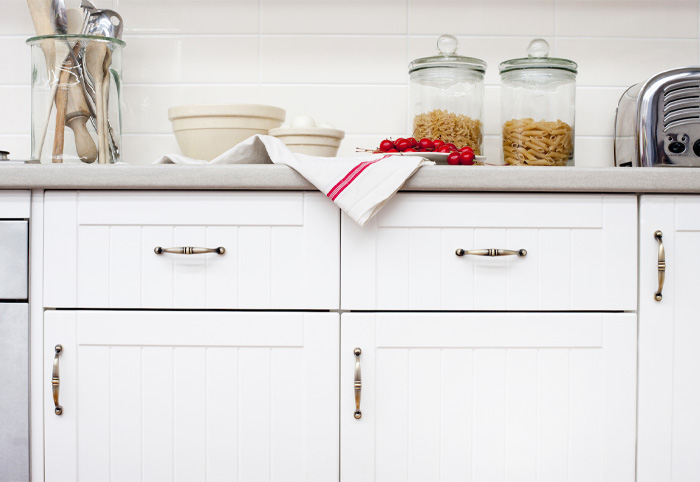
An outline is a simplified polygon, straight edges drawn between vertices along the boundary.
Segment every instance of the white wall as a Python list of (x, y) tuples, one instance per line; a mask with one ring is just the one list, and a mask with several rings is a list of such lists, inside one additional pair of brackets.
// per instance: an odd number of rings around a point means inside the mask
[[(167, 116), (167, 107), (185, 103), (261, 102), (286, 108), (288, 119), (304, 112), (347, 131), (341, 153), (353, 153), (356, 147), (375, 147), (383, 137), (405, 135), (408, 85), (407, 64), (414, 58), (433, 54), (436, 37), (449, 32), (459, 37), (461, 54), (487, 60), (485, 112), (485, 154), (493, 159), (499, 157), (499, 62), (521, 56), (532, 37), (544, 37), (551, 43), (551, 55), (571, 59), (579, 63), (576, 130), (576, 164), (580, 166), (612, 166), (614, 115), (619, 97), (624, 89), (663, 69), (699, 64), (699, 0), (619, 0), (609, 1), (553, 0), (94, 0), (95, 5), (117, 9), (125, 19), (123, 149), (126, 162), (147, 163), (167, 152), (178, 152)], [(0, 0), (0, 149), (11, 149), (13, 159), (29, 156), (30, 103), (29, 96), (29, 48), (23, 41), (34, 32), (24, 0)]]

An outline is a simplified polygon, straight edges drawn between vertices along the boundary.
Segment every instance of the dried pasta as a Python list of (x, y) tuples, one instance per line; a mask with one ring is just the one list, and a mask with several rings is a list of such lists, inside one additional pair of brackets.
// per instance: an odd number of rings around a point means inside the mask
[(503, 151), (505, 163), (513, 165), (565, 166), (573, 156), (572, 127), (560, 120), (554, 121), (543, 121), (535, 122), (531, 117), (522, 119), (512, 119), (503, 124)]
[(482, 124), (480, 120), (476, 120), (467, 116), (453, 113), (440, 109), (429, 111), (415, 116), (413, 123), (414, 130), (413, 135), (416, 139), (426, 138), (433, 139), (440, 139), (447, 143), (453, 143), (459, 148), (466, 146), (472, 147), (475, 155), (481, 155), (480, 149), (482, 142)]

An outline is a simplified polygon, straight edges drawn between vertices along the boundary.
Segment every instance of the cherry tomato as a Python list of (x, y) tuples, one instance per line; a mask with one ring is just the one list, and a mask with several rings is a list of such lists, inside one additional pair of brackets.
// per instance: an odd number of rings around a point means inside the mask
[(410, 143), (407, 139), (399, 138), (395, 143), (395, 147), (400, 151), (404, 151), (409, 148), (411, 148)]
[(473, 152), (468, 151), (464, 151), (460, 153), (456, 153), (454, 154), (458, 154), (460, 164), (465, 165), (473, 165), (474, 163), (474, 159), (475, 157)]
[(440, 139), (437, 139), (433, 141), (435, 148), (435, 149), (439, 149), (441, 147), (445, 145), (445, 143), (444, 141)]
[(458, 150), (461, 152), (463, 152), (468, 151), (473, 153), (473, 149), (469, 146), (465, 146)]
[(445, 153), (449, 153), (450, 151), (449, 147), (443, 145), (437, 148), (436, 147), (436, 152)]
[(457, 151), (455, 144), (451, 143), (450, 143), (443, 144), (451, 149), (449, 150), (451, 151)]
[(379, 146), (379, 150), (383, 152), (388, 152), (390, 149), (394, 148), (394, 143), (391, 141), (387, 139), (383, 140), (382, 140)]
[(387, 151), (386, 152), (394, 153), (399, 152), (397, 149), (393, 148), (391, 149), (390, 149)]
[(408, 148), (403, 151), (404, 152), (418, 152), (414, 149), (412, 148)]
[(424, 138), (419, 141), (419, 146), (423, 149), (434, 149), (434, 144), (432, 140), (425, 138)]
[(453, 152), (448, 155), (447, 162), (450, 165), (459, 165), (460, 161), (460, 154), (456, 152)]
[(415, 138), (411, 137), (406, 139), (409, 141), (411, 149), (412, 148), (414, 148), (418, 146), (418, 142)]

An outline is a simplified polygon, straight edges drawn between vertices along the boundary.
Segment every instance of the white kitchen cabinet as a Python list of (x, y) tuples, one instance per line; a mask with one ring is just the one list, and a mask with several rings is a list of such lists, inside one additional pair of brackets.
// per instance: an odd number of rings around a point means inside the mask
[[(352, 313), (341, 315), (341, 481), (531, 481), (633, 481), (635, 476), (636, 315), (629, 313)], [(355, 363), (361, 364), (361, 418), (355, 418)], [(362, 349), (358, 358), (353, 352), (356, 348)]]
[[(470, 310), (585, 311), (636, 310), (636, 272), (637, 201), (634, 195), (558, 194), (399, 193), (366, 227), (361, 227), (344, 216), (342, 224), (341, 287), (341, 303), (344, 310)], [(524, 250), (525, 257), (514, 255), (495, 257), (456, 255), (457, 250)]]
[[(339, 309), (339, 210), (322, 193), (300, 192), (169, 192), (49, 191), (45, 193), (44, 306), (70, 308), (279, 309)], [(225, 248), (223, 253), (187, 255), (154, 252), (156, 247), (188, 247)]]
[[(338, 478), (338, 364), (339, 314), (332, 313), (145, 311), (47, 311), (45, 315), (45, 473), (47, 481), (221, 480), (330, 481)], [(58, 357), (62, 414), (55, 415), (51, 384), (55, 344), (63, 347)]]
[[(638, 482), (695, 482), (700, 480), (700, 352), (700, 233), (700, 196), (643, 195), (640, 204), (640, 273), (639, 296), (639, 365)], [(655, 236), (655, 231), (661, 231), (665, 257), (665, 280), (660, 301), (655, 296), (659, 288), (659, 241)]]

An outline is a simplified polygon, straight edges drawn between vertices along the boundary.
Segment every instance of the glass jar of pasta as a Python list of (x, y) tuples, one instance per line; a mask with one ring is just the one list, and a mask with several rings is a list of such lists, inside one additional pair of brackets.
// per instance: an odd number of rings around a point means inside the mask
[(417, 59), (409, 64), (410, 86), (409, 130), (414, 138), (440, 139), (446, 143), (453, 143), (458, 148), (470, 145), (477, 156), (482, 153), (482, 105), (484, 86), (484, 74), (487, 66), (485, 62), (479, 59), (457, 55), (458, 40), (452, 35), (442, 35), (437, 42), (439, 55)]
[(527, 57), (505, 61), (499, 67), (502, 82), (501, 95), (501, 109), (503, 158), (504, 164), (517, 165), (562, 166), (574, 164), (575, 81), (577, 72), (577, 64), (569, 60), (549, 57), (549, 44), (544, 39), (534, 39), (528, 46)]

